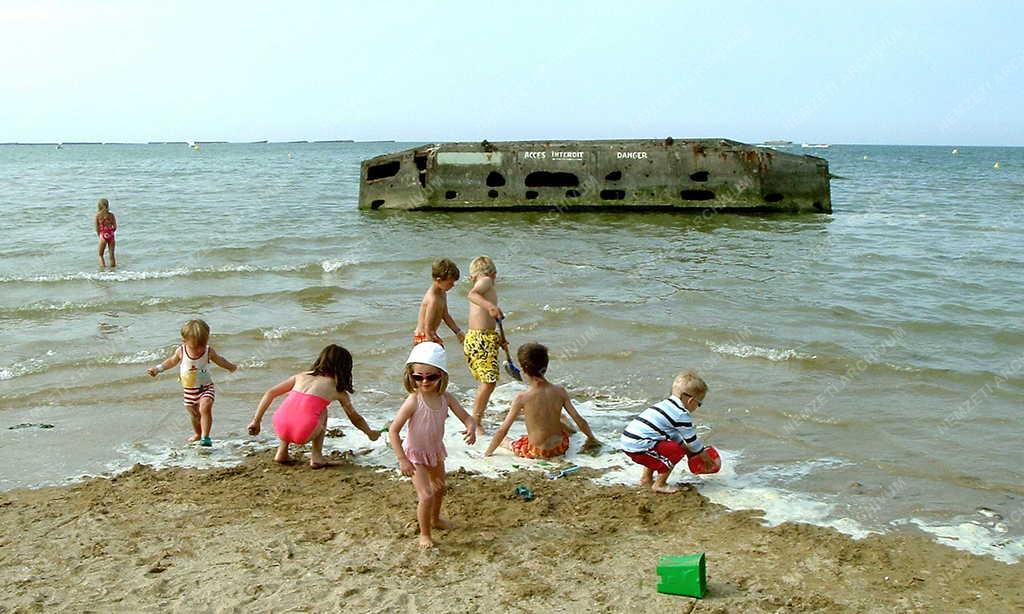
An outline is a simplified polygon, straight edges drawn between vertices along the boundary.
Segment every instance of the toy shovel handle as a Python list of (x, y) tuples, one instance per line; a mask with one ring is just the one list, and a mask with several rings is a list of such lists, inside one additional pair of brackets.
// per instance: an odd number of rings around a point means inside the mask
[(496, 321), (498, 327), (499, 333), (505, 355), (507, 360), (506, 369), (511, 376), (517, 380), (522, 381), (522, 376), (520, 371), (517, 366), (513, 362), (508, 349), (508, 346), (503, 327), (502, 320), (498, 319)]
[(501, 342), (507, 358), (510, 362), (511, 360), (507, 346), (507, 340), (504, 331), (502, 321), (501, 319), (495, 319), (498, 326)]

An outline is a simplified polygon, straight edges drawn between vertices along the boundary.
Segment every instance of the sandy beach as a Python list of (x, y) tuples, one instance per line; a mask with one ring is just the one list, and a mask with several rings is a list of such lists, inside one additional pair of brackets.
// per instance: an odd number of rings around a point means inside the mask
[[(766, 529), (752, 512), (729, 513), (688, 487), (674, 495), (657, 495), (634, 488), (594, 486), (583, 472), (550, 482), (537, 472), (517, 472), (497, 481), (461, 472), (450, 474), (445, 512), (459, 527), (434, 535), (439, 547), (424, 552), (417, 546), (413, 487), (393, 474), (344, 463), (317, 472), (300, 463), (281, 467), (271, 461), (271, 452), (261, 452), (238, 467), (214, 470), (137, 468), (113, 478), (97, 478), (72, 486), (0, 493), (0, 521), (5, 528), (0, 543), (0, 612), (261, 612), (265, 611), (444, 612), (568, 611), (573, 612), (633, 612), (645, 610), (691, 612), (1003, 612), (1024, 610), (1024, 569), (942, 546), (916, 535), (892, 535), (856, 541), (829, 529), (796, 523)], [(707, 552), (709, 594), (702, 600), (656, 593), (658, 555)], [(533, 502), (518, 500), (512, 491), (522, 483), (537, 493)]]

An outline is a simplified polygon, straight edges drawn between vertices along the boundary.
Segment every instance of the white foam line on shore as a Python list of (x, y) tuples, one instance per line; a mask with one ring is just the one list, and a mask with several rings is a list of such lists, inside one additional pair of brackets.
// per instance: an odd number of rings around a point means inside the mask
[(979, 555), (986, 555), (1008, 564), (1015, 564), (1024, 558), (1024, 537), (1009, 538), (1004, 535), (1006, 528), (998, 526), (987, 527), (972, 521), (968, 521), (952, 524), (934, 523), (915, 518), (893, 521), (894, 526), (902, 524), (913, 525), (932, 536), (939, 543)]
[[(833, 458), (814, 459), (791, 466), (762, 468), (749, 473), (737, 473), (736, 468), (742, 459), (741, 452), (720, 449), (724, 467), (718, 474), (697, 476), (689, 474), (685, 468), (677, 469), (671, 482), (690, 484), (711, 501), (731, 510), (760, 510), (766, 526), (775, 526), (787, 521), (829, 527), (857, 539), (883, 532), (836, 514), (837, 504), (807, 494), (797, 493), (768, 483), (786, 483), (814, 472), (844, 464), (841, 460)], [(643, 469), (616, 451), (619, 442), (612, 434), (602, 435), (605, 446), (598, 456), (579, 454), (584, 438), (574, 435), (566, 456), (550, 461), (536, 461), (515, 457), (507, 449), (499, 448), (491, 458), (483, 458), (483, 452), (491, 441), (488, 436), (471, 446), (464, 443), (461, 424), (451, 418), (447, 425), (444, 442), (448, 452), (446, 471), (466, 470), (488, 478), (499, 478), (515, 470), (551, 471), (574, 464), (601, 472), (592, 482), (601, 485), (637, 485)], [(235, 434), (216, 440), (213, 449), (180, 444), (140, 443), (122, 445), (117, 451), (121, 458), (106, 466), (111, 473), (120, 473), (139, 463), (157, 468), (180, 467), (205, 469), (235, 466), (248, 456), (275, 448), (277, 441), (271, 429), (256, 438)], [(940, 543), (976, 554), (991, 556), (1003, 562), (1014, 563), (1024, 557), (1024, 538), (1007, 538), (1004, 525), (987, 527), (978, 522), (951, 524), (930, 523), (916, 519), (891, 522), (892, 527), (911, 524), (930, 534)], [(340, 452), (352, 463), (388, 473), (399, 479), (396, 456), (388, 446), (386, 432), (373, 442), (343, 418), (329, 418), (328, 427), (342, 429), (344, 436), (327, 438), (324, 446), (325, 454)], [(366, 408), (363, 412), (372, 426), (383, 425), (393, 408)], [(499, 387), (496, 396), (506, 403), (523, 385), (516, 383)], [(578, 406), (589, 421), (604, 410), (581, 401)], [(513, 439), (526, 432), (523, 423), (515, 423), (509, 434)], [(309, 447), (301, 447), (301, 460), (307, 459)], [(293, 457), (300, 458), (300, 451), (293, 446)]]

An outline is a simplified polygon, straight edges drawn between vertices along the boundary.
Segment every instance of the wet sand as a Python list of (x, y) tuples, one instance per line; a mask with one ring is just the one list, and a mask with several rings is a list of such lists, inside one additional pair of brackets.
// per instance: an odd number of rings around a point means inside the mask
[[(766, 529), (751, 512), (730, 513), (688, 488), (672, 496), (632, 488), (595, 486), (583, 472), (552, 482), (535, 472), (520, 472), (495, 481), (463, 473), (450, 474), (444, 513), (460, 526), (434, 535), (438, 547), (424, 551), (416, 545), (415, 500), (411, 483), (388, 473), (346, 464), (312, 472), (305, 464), (276, 465), (270, 450), (229, 469), (210, 470), (137, 468), (112, 479), (97, 478), (72, 486), (0, 493), (0, 612), (66, 611), (83, 612), (255, 612), (270, 611), (445, 612), (567, 611), (572, 612), (997, 612), (1024, 611), (1024, 567), (964, 553), (906, 533), (856, 541), (829, 529), (792, 523)], [(702, 600), (656, 593), (658, 555), (707, 552), (709, 594)], [(533, 489), (537, 498), (526, 503), (512, 494), (521, 483)]]

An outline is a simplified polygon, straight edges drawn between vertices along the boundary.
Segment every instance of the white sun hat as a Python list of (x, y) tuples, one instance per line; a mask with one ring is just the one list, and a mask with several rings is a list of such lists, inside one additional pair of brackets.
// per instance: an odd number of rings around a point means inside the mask
[(413, 347), (407, 360), (406, 364), (417, 363), (430, 365), (448, 373), (447, 366), (446, 353), (444, 347), (434, 342), (422, 342)]

